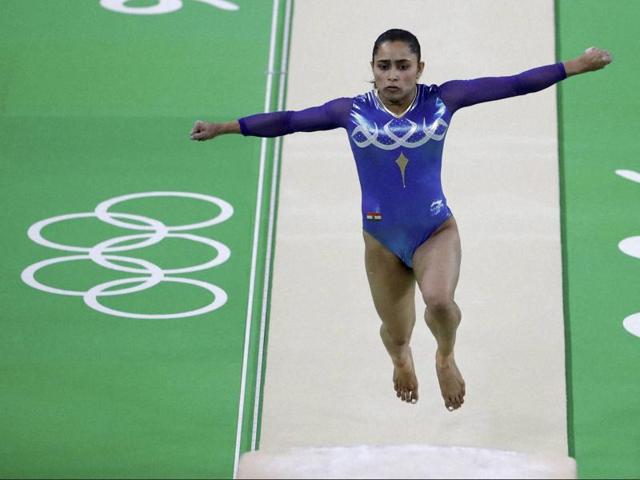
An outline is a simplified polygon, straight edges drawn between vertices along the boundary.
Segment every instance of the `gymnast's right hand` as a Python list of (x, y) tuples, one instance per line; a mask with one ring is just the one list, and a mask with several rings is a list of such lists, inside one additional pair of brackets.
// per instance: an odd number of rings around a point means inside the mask
[(208, 140), (214, 138), (222, 133), (222, 125), (199, 120), (195, 122), (195, 123), (191, 131), (190, 136), (191, 140), (202, 141)]

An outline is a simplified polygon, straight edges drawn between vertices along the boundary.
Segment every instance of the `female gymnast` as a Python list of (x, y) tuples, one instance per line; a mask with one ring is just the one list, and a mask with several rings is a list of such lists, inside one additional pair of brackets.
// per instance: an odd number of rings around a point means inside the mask
[(456, 332), (461, 320), (461, 312), (454, 299), (461, 264), (461, 248), (457, 225), (442, 190), (441, 179), (441, 163), (444, 140), (453, 115), (458, 109), (480, 103), (526, 94), (544, 89), (570, 76), (604, 68), (612, 60), (608, 51), (592, 47), (575, 59), (532, 69), (513, 76), (448, 81), (440, 85), (428, 85), (417, 83), (424, 70), (419, 42), (413, 34), (397, 28), (380, 34), (374, 45), (371, 64), (374, 78), (374, 90), (352, 98), (339, 98), (318, 106), (299, 111), (286, 111), (257, 114), (224, 123), (196, 122), (190, 134), (191, 140), (204, 141), (227, 133), (241, 133), (246, 136), (275, 137), (293, 133), (345, 128), (356, 163), (362, 194), (362, 214), (366, 270), (375, 308), (382, 321), (380, 335), (393, 363), (393, 382), (397, 397), (410, 404), (418, 401), (418, 384), (409, 342), (415, 322), (414, 291), (417, 284), (426, 305), (424, 318), (437, 343), (435, 363), (438, 380), (445, 406), (451, 412), (464, 404), (465, 383), (454, 359)]

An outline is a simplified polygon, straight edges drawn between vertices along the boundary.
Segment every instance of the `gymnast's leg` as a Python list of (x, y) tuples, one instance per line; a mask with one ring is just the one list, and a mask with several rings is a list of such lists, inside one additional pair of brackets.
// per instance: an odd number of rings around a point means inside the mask
[(441, 391), (446, 408), (450, 410), (458, 409), (464, 403), (465, 384), (454, 358), (454, 347), (456, 336), (456, 331), (461, 320), (461, 312), (454, 300), (454, 294), (459, 275), (461, 259), (461, 250), (459, 234), (455, 219), (451, 217), (415, 251), (413, 259), (414, 273), (424, 300), (427, 306), (425, 313), (425, 322), (437, 340), (436, 370)]
[(416, 321), (415, 312), (415, 278), (411, 269), (404, 265), (398, 257), (391, 252), (376, 239), (363, 230), (365, 245), (365, 265), (368, 279), (376, 310), (382, 322), (380, 330), (381, 337), (394, 365), (393, 381), (397, 396), (403, 401), (414, 404), (418, 399), (418, 382), (416, 377), (410, 345), (411, 334)]

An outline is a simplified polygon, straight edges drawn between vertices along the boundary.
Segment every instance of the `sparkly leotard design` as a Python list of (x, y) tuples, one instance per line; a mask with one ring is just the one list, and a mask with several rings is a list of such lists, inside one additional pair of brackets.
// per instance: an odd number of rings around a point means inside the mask
[(444, 142), (452, 112), (445, 105), (434, 86), (418, 85), (416, 97), (404, 115), (397, 117), (387, 110), (373, 91), (354, 98), (350, 114), (350, 123), (347, 129), (352, 150), (356, 161), (362, 192), (363, 228), (411, 267), (414, 252), (451, 214), (442, 190), (441, 177), (441, 165)]
[(248, 135), (271, 137), (302, 131), (308, 132), (342, 127), (346, 129), (356, 163), (362, 194), (362, 208), (363, 228), (402, 260), (408, 267), (412, 267), (414, 251), (445, 221), (452, 215), (442, 190), (441, 177), (442, 155), (446, 135), (453, 114), (460, 108), (483, 102), (534, 92), (550, 86), (567, 77), (562, 62), (534, 69), (509, 77), (490, 77), (446, 82), (440, 86), (418, 84), (416, 95), (407, 111), (398, 117), (387, 110), (374, 90), (353, 98), (340, 98), (319, 106), (300, 111), (277, 112), (253, 115), (239, 119), (242, 133)]

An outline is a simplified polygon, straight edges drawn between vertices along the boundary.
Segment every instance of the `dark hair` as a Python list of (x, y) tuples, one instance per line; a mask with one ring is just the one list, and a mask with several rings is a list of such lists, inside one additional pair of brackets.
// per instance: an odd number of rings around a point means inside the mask
[(407, 44), (411, 52), (417, 55), (418, 61), (420, 63), (421, 55), (421, 47), (416, 37), (411, 33), (405, 30), (399, 29), (390, 29), (380, 35), (377, 39), (374, 44), (372, 56), (372, 60), (382, 44), (389, 41), (401, 41)]

